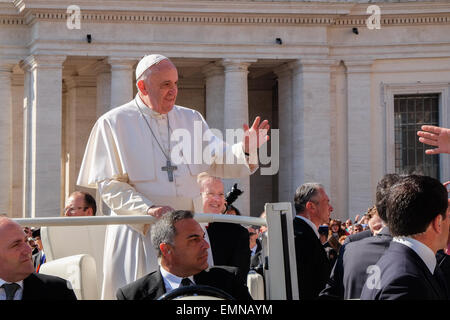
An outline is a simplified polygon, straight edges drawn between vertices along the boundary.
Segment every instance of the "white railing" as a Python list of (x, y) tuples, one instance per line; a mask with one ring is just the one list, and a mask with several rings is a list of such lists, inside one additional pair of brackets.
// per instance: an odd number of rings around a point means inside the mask
[[(264, 250), (264, 256), (268, 256), (268, 269), (264, 270), (264, 277), (266, 280), (266, 299), (273, 300), (298, 299), (295, 251), (293, 240), (294, 239), (292, 223), (293, 215), (290, 203), (266, 203), (265, 208), (267, 219), (255, 217), (218, 214), (196, 213), (194, 217), (199, 223), (218, 222), (224, 222), (246, 225), (268, 226), (267, 245)], [(152, 224), (157, 219), (152, 216), (133, 215), (129, 216), (59, 217), (17, 218), (13, 220), (23, 226), (33, 227), (48, 226), (82, 226), (103, 225), (126, 224)]]
[[(46, 226), (74, 226), (97, 225), (124, 224), (151, 224), (157, 219), (152, 216), (133, 215), (131, 216), (101, 216), (61, 217), (22, 218), (12, 219), (23, 226), (33, 227)], [(216, 222), (224, 222), (237, 223), (247, 225), (251, 225), (266, 226), (267, 224), (265, 219), (254, 217), (229, 215), (223, 214), (214, 214), (196, 213), (194, 217), (199, 223)]]

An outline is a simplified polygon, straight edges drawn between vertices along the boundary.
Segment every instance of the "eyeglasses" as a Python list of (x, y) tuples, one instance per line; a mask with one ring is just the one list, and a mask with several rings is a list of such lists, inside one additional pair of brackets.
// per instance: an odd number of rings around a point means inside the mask
[(214, 193), (210, 193), (202, 192), (202, 194), (203, 194), (208, 198), (212, 198), (217, 196), (221, 198), (224, 198), (224, 193), (217, 193), (219, 194)]
[(64, 210), (67, 212), (73, 212), (79, 210), (87, 211), (86, 210), (90, 207), (79, 207), (75, 208), (69, 207)]

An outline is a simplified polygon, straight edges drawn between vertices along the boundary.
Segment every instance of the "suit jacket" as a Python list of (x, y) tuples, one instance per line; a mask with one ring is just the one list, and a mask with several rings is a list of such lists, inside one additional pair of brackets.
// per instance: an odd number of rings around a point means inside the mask
[[(215, 266), (207, 270), (205, 270), (194, 276), (194, 280), (197, 285), (206, 285), (218, 288), (228, 293), (236, 299), (239, 300), (252, 300), (247, 287), (240, 282), (237, 276), (237, 268), (227, 267), (223, 266), (219, 267)], [(166, 293), (165, 284), (159, 269), (119, 289), (118, 290), (116, 295), (118, 300), (156, 300), (164, 294)]]
[(359, 299), (367, 277), (367, 268), (372, 265), (375, 265), (379, 259), (390, 245), (392, 238), (388, 227), (384, 227), (376, 236), (367, 237), (355, 242), (350, 242), (342, 246), (337, 259), (325, 288), (320, 294), (320, 298), (335, 299)]
[(31, 275), (24, 279), (23, 286), (23, 291), (22, 300), (77, 300), (76, 296), (74, 292), (71, 288), (70, 283), (64, 279), (54, 276), (49, 275), (32, 273)]
[(325, 286), (330, 274), (331, 266), (325, 250), (317, 236), (308, 224), (303, 220), (296, 217), (294, 220), (294, 237), (296, 254), (299, 295), (300, 299), (316, 299), (321, 291)]
[(239, 276), (243, 283), (246, 284), (247, 275), (250, 268), (250, 260), (251, 252), (249, 246), (249, 234), (247, 229), (238, 224), (230, 223), (214, 222), (216, 223), (210, 223), (207, 230), (215, 265), (226, 266), (233, 266), (239, 268)]
[(258, 239), (256, 239), (256, 248), (255, 253), (250, 259), (250, 269), (254, 269), (258, 268), (259, 265), (262, 264), (262, 248), (261, 241)]
[(365, 238), (373, 236), (371, 230), (364, 230), (364, 231), (354, 234), (349, 235), (345, 238), (344, 243), (345, 244), (352, 242), (358, 241)]
[[(448, 299), (446, 290), (439, 278), (440, 270), (437, 265), (435, 275), (432, 274), (423, 261), (413, 250), (405, 245), (392, 241), (389, 247), (380, 259), (376, 265), (379, 267), (380, 280), (378, 285), (373, 285), (377, 282), (369, 282), (369, 277), (367, 280), (368, 283), (364, 285), (361, 296), (361, 300), (443, 300)], [(367, 284), (371, 283), (370, 289)]]
[(446, 254), (445, 254), (444, 250), (438, 250), (436, 254), (437, 263), (439, 266), (442, 272), (447, 288), (449, 296), (450, 296), (450, 256)]

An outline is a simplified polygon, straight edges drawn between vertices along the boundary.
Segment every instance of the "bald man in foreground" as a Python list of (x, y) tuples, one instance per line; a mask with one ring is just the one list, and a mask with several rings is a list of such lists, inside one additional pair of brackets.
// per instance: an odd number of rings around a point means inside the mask
[(0, 217), (0, 300), (77, 300), (69, 282), (61, 278), (48, 275), (34, 273), (34, 268), (31, 255), (32, 249), (28, 244), (26, 235), (20, 225), (6, 217)]

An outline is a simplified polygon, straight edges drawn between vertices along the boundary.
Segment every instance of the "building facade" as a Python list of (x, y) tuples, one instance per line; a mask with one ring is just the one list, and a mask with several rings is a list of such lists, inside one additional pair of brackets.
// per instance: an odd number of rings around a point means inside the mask
[[(419, 170), (445, 181), (450, 180), (449, 156), (424, 156), (424, 146), (417, 141), (415, 131), (420, 124), (429, 123), (450, 127), (450, 3), (446, 1), (288, 1), (240, 0), (102, 1), (0, 0), (0, 212), (13, 217), (60, 216), (68, 194), (79, 189), (76, 180), (91, 128), (101, 114), (132, 99), (136, 93), (134, 70), (141, 57), (151, 53), (160, 53), (171, 58), (179, 70), (179, 94), (176, 104), (198, 110), (204, 115), (210, 127), (220, 129), (240, 128), (258, 115), (269, 120), (278, 135), (272, 134), (271, 155), (279, 155), (279, 170), (274, 174), (256, 174), (236, 182), (244, 192), (236, 204), (243, 214), (260, 215), (266, 202), (292, 201), (295, 190), (301, 183), (315, 181), (325, 185), (335, 211), (334, 216), (343, 219), (363, 213), (373, 204), (376, 184), (385, 173)], [(269, 157), (263, 167), (277, 166)]]

